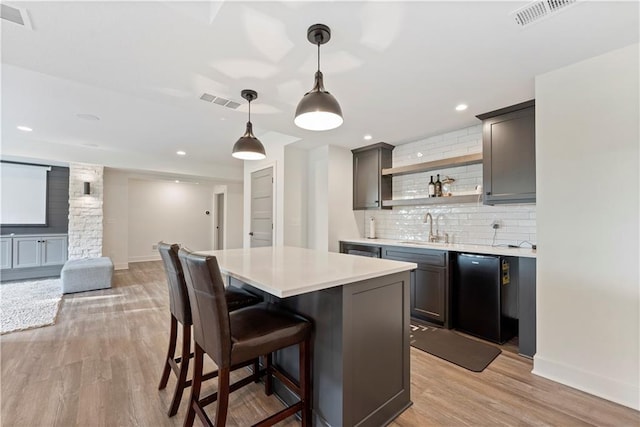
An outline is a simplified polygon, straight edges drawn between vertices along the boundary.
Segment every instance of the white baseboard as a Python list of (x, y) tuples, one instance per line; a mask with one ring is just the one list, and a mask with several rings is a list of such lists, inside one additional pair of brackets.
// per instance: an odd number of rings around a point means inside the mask
[(143, 262), (154, 261), (160, 261), (161, 259), (160, 255), (158, 253), (157, 255), (149, 256), (135, 256), (129, 257), (129, 263)]
[(115, 263), (114, 265), (114, 269), (117, 270), (125, 270), (129, 268), (128, 262), (124, 262), (126, 263)]
[(534, 367), (531, 373), (577, 389), (602, 398), (628, 407), (636, 410), (640, 410), (640, 384), (634, 384), (620, 381), (597, 374), (578, 369), (576, 367), (546, 359), (536, 354), (534, 357)]

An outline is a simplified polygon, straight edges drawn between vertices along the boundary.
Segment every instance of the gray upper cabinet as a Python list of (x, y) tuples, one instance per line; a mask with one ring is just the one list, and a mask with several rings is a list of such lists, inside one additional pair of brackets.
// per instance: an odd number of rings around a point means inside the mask
[(389, 144), (383, 143), (379, 143), (352, 150), (353, 156), (353, 210), (378, 209), (383, 208), (382, 201), (392, 199), (392, 177), (389, 175), (382, 176), (382, 168), (390, 168), (392, 165), (392, 151), (395, 147)]
[(477, 116), (483, 123), (483, 180), (484, 204), (535, 203), (536, 199), (535, 168), (535, 100), (526, 102)]

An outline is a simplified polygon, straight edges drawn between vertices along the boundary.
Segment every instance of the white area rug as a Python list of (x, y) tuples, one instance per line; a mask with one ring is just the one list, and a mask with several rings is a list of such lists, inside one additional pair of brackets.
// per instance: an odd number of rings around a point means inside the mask
[(42, 280), (14, 282), (0, 284), (0, 334), (50, 325), (55, 323), (62, 294), (60, 278)]

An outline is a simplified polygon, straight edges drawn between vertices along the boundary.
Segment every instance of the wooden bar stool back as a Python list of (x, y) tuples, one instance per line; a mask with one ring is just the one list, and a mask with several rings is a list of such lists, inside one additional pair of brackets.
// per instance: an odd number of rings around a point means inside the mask
[[(303, 426), (311, 426), (311, 322), (301, 316), (282, 310), (273, 304), (262, 303), (231, 312), (227, 311), (227, 303), (223, 295), (224, 289), (220, 276), (219, 267), (215, 257), (196, 255), (181, 248), (179, 256), (183, 266), (193, 317), (195, 348), (194, 373), (189, 410), (183, 426), (192, 427), (196, 413), (205, 426), (225, 426), (227, 416), (229, 393), (256, 380), (258, 375), (266, 374), (265, 383), (265, 394), (271, 394), (271, 375), (275, 376), (292, 391), (297, 394), (300, 400), (256, 424), (260, 426), (271, 426), (300, 411)], [(297, 344), (299, 349), (300, 378), (297, 382), (278, 370), (270, 362), (272, 352)], [(200, 399), (203, 357), (206, 352), (218, 366), (218, 391)], [(254, 373), (230, 385), (230, 371), (249, 364), (254, 357), (265, 356), (265, 369), (258, 373)], [(204, 411), (204, 406), (217, 401), (214, 425)]]
[[(160, 391), (166, 387), (171, 371), (177, 375), (177, 382), (172, 401), (168, 413), (170, 417), (177, 413), (183, 393), (185, 388), (191, 386), (192, 381), (187, 379), (189, 359), (194, 356), (191, 352), (191, 336), (192, 318), (190, 304), (182, 267), (178, 257), (179, 246), (175, 244), (170, 244), (163, 242), (159, 242), (158, 247), (167, 277), (169, 295), (171, 319), (170, 324), (170, 338), (159, 387)], [(243, 290), (232, 288), (228, 288), (224, 291), (225, 297), (229, 299), (229, 309), (237, 309), (260, 302), (261, 298)], [(182, 347), (181, 356), (176, 358), (175, 353), (177, 342), (178, 323), (182, 326)], [(209, 374), (206, 378), (212, 378)]]

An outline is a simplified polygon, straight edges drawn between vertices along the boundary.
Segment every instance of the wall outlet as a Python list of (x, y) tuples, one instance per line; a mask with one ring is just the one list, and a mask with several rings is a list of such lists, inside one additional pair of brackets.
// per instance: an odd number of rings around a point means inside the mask
[(500, 228), (500, 220), (493, 220), (491, 224), (491, 228), (495, 230)]
[(153, 244), (152, 246), (152, 250), (156, 250), (158, 249), (158, 245), (157, 244)]

